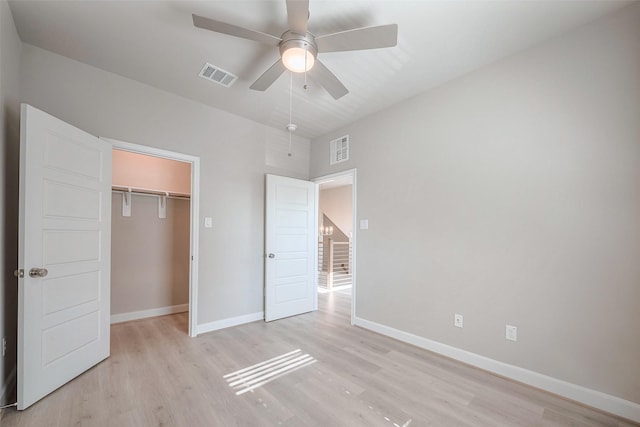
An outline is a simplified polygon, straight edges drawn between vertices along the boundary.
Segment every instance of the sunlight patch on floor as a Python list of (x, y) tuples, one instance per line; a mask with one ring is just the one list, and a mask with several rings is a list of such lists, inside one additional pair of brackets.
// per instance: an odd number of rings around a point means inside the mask
[(299, 348), (293, 351), (253, 365), (223, 376), (228, 383), (235, 391), (235, 395), (240, 395), (253, 390), (285, 375), (312, 364), (318, 361), (307, 354), (303, 354)]

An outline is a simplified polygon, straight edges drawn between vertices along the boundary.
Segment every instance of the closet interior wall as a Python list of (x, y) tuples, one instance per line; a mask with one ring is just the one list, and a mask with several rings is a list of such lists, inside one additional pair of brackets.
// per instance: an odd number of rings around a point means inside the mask
[[(115, 322), (179, 312), (188, 311), (189, 294), (190, 234), (190, 164), (133, 153), (114, 150), (112, 208), (111, 319)], [(146, 193), (150, 189), (181, 195), (177, 197)], [(165, 205), (166, 217), (161, 219), (159, 212), (161, 197)], [(130, 216), (123, 215), (123, 204), (128, 202), (131, 209)], [(131, 192), (121, 190), (130, 187)]]

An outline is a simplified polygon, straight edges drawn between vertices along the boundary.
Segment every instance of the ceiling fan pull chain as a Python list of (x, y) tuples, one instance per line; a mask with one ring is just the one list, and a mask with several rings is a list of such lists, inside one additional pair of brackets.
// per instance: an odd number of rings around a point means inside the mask
[(293, 72), (290, 72), (290, 83), (289, 87), (290, 97), (289, 102), (290, 100), (289, 107), (289, 124), (292, 124), (292, 102), (293, 94), (292, 96), (293, 88)]
[(294, 72), (290, 71), (290, 81), (289, 90), (290, 94), (289, 117), (289, 123), (287, 127), (289, 134), (289, 139), (288, 156), (291, 157), (292, 155), (291, 151), (292, 139), (292, 126), (293, 128), (292, 119), (292, 102), (293, 94), (292, 96), (293, 88), (293, 73)]
[(308, 89), (307, 82), (307, 60), (308, 48), (308, 44), (305, 43), (305, 51), (304, 62), (305, 60), (304, 69), (304, 87), (303, 85), (304, 90), (307, 90)]

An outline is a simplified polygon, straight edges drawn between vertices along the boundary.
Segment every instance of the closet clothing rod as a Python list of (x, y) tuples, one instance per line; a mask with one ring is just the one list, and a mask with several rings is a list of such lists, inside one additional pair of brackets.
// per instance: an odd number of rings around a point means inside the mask
[(170, 198), (181, 199), (190, 199), (190, 195), (183, 193), (177, 193), (167, 192), (160, 190), (149, 189), (130, 187), (112, 186), (112, 192), (123, 193), (129, 193), (142, 195), (165, 196)]

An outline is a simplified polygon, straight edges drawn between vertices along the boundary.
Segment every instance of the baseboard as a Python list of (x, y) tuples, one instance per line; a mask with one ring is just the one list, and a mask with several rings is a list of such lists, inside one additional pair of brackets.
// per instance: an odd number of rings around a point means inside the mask
[(111, 324), (134, 320), (177, 313), (189, 311), (189, 304), (182, 304), (139, 311), (111, 315), (110, 320)]
[(464, 350), (441, 343), (368, 320), (356, 317), (354, 324), (363, 328), (451, 358), (496, 374), (552, 393), (566, 398), (636, 422), (640, 422), (640, 404), (626, 400), (525, 369), (489, 358)]
[(230, 327), (252, 322), (264, 319), (264, 312), (258, 312), (250, 314), (224, 319), (203, 324), (199, 324), (197, 327), (197, 334), (205, 333)]
[(10, 373), (2, 385), (2, 387), (0, 390), (0, 406), (3, 406), (9, 404), (7, 400), (10, 396), (15, 387), (16, 377), (16, 366), (14, 365)]

